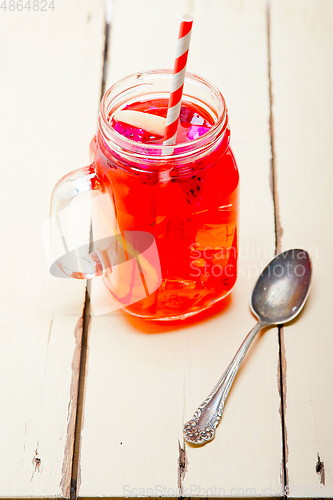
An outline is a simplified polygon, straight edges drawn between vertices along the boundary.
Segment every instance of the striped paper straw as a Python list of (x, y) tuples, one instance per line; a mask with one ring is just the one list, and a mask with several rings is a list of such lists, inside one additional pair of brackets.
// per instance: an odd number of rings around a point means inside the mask
[(188, 54), (193, 21), (193, 16), (183, 15), (181, 19), (174, 68), (168, 107), (163, 145), (171, 145), (175, 144), (181, 104)]

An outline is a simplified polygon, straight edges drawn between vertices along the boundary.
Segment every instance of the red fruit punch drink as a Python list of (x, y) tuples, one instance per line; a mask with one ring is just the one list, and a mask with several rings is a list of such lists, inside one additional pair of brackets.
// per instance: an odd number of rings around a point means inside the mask
[(166, 118), (172, 71), (147, 71), (133, 75), (122, 80), (109, 89), (103, 98), (99, 122), (99, 130), (91, 145), (95, 156), (93, 166), (104, 191), (111, 194), (120, 231), (141, 231), (151, 233), (155, 238), (161, 267), (162, 283), (154, 293), (139, 301), (126, 307), (128, 313), (147, 319), (160, 320), (183, 319), (208, 308), (229, 294), (236, 281), (237, 271), (237, 209), (239, 176), (235, 160), (229, 146), (230, 133), (228, 123), (228, 115), (224, 99), (218, 89), (200, 77), (187, 73), (184, 88), (177, 137), (175, 146), (163, 146), (163, 136), (160, 131), (148, 130), (138, 125), (134, 126), (117, 119), (120, 110), (134, 111)]

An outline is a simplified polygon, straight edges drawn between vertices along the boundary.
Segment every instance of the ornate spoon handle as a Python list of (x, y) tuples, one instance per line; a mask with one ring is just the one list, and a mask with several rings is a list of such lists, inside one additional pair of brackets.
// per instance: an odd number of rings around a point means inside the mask
[(184, 427), (184, 439), (190, 443), (200, 445), (212, 440), (215, 436), (215, 430), (219, 423), (223, 413), (224, 405), (235, 377), (244, 358), (255, 336), (264, 327), (268, 325), (260, 320), (249, 333), (244, 340), (231, 362), (214, 388), (207, 398), (198, 408), (194, 414), (193, 418), (186, 423)]

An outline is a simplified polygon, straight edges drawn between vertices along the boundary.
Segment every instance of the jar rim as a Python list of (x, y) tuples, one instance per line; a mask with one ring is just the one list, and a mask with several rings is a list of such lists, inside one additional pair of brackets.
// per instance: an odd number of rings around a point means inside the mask
[[(213, 110), (210, 106), (212, 112), (216, 114), (217, 118), (214, 124), (207, 132), (197, 139), (173, 145), (165, 145), (145, 144), (138, 143), (121, 135), (111, 126), (110, 122), (107, 118), (109, 114), (108, 109), (114, 98), (109, 102), (111, 94), (125, 83), (131, 79), (142, 80), (148, 77), (165, 77), (171, 80), (173, 72), (171, 69), (155, 69), (132, 73), (124, 77), (113, 84), (105, 93), (101, 102), (99, 117), (99, 127), (105, 142), (116, 152), (122, 155), (126, 153), (139, 160), (151, 161), (162, 160), (172, 160), (184, 158), (192, 155), (212, 144), (216, 144), (217, 139), (223, 139), (224, 134), (228, 126), (228, 113), (225, 101), (223, 96), (219, 89), (213, 84), (207, 80), (193, 73), (186, 72), (184, 86), (186, 82), (192, 82), (210, 92), (215, 99), (218, 105), (218, 109)], [(144, 85), (144, 81), (142, 81), (134, 88)], [(139, 144), (143, 151), (141, 152), (136, 149)], [(128, 87), (127, 92), (132, 90)], [(121, 146), (118, 144), (121, 140)]]

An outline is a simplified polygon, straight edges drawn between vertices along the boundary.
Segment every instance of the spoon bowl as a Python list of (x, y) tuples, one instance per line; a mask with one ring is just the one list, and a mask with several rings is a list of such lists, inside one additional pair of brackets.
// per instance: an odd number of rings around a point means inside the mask
[(311, 279), (311, 262), (308, 254), (305, 250), (293, 249), (282, 253), (275, 257), (264, 270), (258, 279), (253, 291), (250, 304), (251, 310), (256, 317), (263, 322), (276, 325), (285, 323), (295, 318), (303, 307), (306, 301), (309, 292)]

